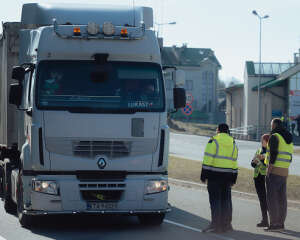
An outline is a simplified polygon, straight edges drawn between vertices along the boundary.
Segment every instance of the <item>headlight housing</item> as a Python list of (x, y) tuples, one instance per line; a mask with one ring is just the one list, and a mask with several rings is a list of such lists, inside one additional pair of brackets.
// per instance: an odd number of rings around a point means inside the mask
[(49, 181), (37, 180), (33, 180), (32, 183), (32, 187), (34, 191), (49, 194), (54, 195), (58, 195), (59, 191), (58, 188), (58, 183), (57, 185), (56, 181)]
[(146, 182), (145, 189), (145, 194), (151, 194), (163, 192), (167, 190), (168, 188), (168, 184), (167, 180), (150, 180)]

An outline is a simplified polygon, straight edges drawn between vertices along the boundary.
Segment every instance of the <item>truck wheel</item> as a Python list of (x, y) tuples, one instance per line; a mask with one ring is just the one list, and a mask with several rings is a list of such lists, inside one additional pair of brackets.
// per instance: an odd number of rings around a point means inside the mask
[(4, 167), (3, 169), (2, 165), (0, 165), (0, 198), (4, 198)]
[(10, 214), (14, 214), (16, 211), (16, 206), (14, 202), (10, 199), (8, 199), (4, 198), (4, 208), (6, 212)]
[(8, 166), (6, 164), (6, 167), (3, 172), (2, 185), (3, 194), (4, 208), (6, 212), (10, 214), (14, 214), (16, 211), (16, 206), (12, 199), (11, 200), (11, 195), (9, 193), (11, 187), (9, 183), (6, 182), (9, 176), (6, 175), (9, 174), (7, 168), (8, 170)]
[(17, 212), (19, 221), (22, 227), (26, 228), (30, 228), (32, 225), (32, 216), (30, 215), (28, 215), (23, 212), (24, 208), (23, 193), (23, 187), (22, 180), (20, 174), (19, 175), (18, 179), (17, 198)]
[(139, 220), (141, 224), (146, 225), (151, 225), (156, 226), (161, 225), (165, 217), (165, 213), (161, 213), (159, 214), (144, 214), (138, 215)]

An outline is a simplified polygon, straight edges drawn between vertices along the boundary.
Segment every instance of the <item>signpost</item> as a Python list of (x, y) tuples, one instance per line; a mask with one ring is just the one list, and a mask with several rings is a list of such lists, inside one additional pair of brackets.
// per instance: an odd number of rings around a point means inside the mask
[(192, 106), (190, 105), (192, 104), (187, 103), (185, 107), (181, 109), (183, 114), (187, 116), (190, 116), (192, 114), (193, 110)]

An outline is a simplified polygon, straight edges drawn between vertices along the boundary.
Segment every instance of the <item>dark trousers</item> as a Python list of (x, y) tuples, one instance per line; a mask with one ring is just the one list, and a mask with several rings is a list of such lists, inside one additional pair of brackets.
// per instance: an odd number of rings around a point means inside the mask
[(267, 200), (269, 213), (270, 221), (270, 225), (277, 226), (283, 226), (287, 215), (287, 204), (286, 187), (286, 183), (287, 177), (278, 176), (278, 175), (271, 174), (266, 178), (267, 192)]
[(231, 191), (231, 187), (230, 183), (226, 182), (210, 180), (208, 180), (207, 188), (208, 188), (210, 206), (211, 210), (211, 220), (212, 218), (211, 225), (213, 226), (220, 229), (224, 227), (229, 226), (231, 225), (232, 217), (232, 204)]
[(256, 190), (259, 200), (261, 209), (262, 217), (262, 221), (264, 221), (268, 222), (268, 218), (267, 211), (268, 211), (267, 204), (266, 187), (265, 176), (260, 174), (254, 179), (254, 181)]

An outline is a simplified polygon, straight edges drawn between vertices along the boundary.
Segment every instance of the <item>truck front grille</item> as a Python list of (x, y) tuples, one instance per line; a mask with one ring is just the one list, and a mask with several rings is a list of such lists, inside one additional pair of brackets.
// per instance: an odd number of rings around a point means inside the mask
[(118, 158), (125, 157), (129, 156), (131, 148), (131, 142), (119, 141), (73, 141), (73, 154), (76, 156), (92, 158), (94, 158), (99, 155), (104, 155), (108, 157), (109, 158)]
[(158, 138), (120, 139), (115, 139), (93, 138), (95, 139), (80, 138), (46, 137), (45, 142), (47, 152), (48, 151), (51, 153), (59, 154), (67, 156), (74, 156), (87, 159), (94, 159), (98, 156), (105, 156), (110, 159), (116, 159), (120, 158), (140, 156), (144, 155), (151, 154), (156, 151), (158, 144)]

